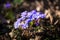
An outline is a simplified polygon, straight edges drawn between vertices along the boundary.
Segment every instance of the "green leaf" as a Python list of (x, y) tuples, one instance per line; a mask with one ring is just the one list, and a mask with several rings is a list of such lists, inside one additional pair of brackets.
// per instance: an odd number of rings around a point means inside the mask
[(5, 18), (12, 20), (14, 20), (15, 16), (14, 18), (14, 13), (11, 11), (10, 11), (6, 13)]
[(23, 0), (14, 0), (14, 4), (17, 4), (15, 3), (19, 4), (23, 2)]

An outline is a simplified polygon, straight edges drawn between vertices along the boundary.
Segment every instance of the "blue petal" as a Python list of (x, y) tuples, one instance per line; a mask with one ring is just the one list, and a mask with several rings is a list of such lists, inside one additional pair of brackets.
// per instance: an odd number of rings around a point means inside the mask
[(21, 15), (22, 17), (27, 15), (27, 11), (25, 11), (21, 13)]
[(26, 19), (25, 22), (27, 25), (30, 21), (31, 23), (31, 19)]
[(14, 24), (14, 28), (16, 29), (19, 28), (19, 23), (16, 21)]
[(47, 15), (43, 14), (42, 13), (41, 18), (45, 18), (46, 16)]
[(24, 25), (23, 23), (21, 27), (24, 29), (26, 29), (28, 26), (28, 24), (24, 23)]
[(32, 10), (31, 13), (35, 14), (36, 12), (36, 10)]

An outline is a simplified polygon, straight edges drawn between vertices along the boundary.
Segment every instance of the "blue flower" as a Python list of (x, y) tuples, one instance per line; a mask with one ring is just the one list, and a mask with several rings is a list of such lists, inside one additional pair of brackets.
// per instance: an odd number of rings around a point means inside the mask
[(40, 18), (45, 18), (47, 16), (44, 14), (40, 14)]
[(35, 16), (37, 20), (40, 16), (40, 12), (38, 12), (34, 15), (37, 15)]
[(10, 8), (11, 6), (11, 4), (10, 3), (6, 3), (5, 6), (6, 8)]
[(28, 28), (28, 24), (23, 24), (22, 28), (24, 29)]
[(31, 19), (26, 19), (25, 22), (27, 25), (30, 21), (31, 23)]
[(22, 19), (23, 18), (18, 18), (17, 20), (19, 23)]
[(30, 15), (29, 19), (34, 20), (35, 18), (36, 10), (32, 10), (30, 13)]
[(35, 20), (36, 16), (36, 14), (33, 14), (31, 18), (31, 20)]
[(30, 19), (26, 19), (24, 23), (22, 24), (21, 25), (22, 28), (24, 29), (28, 28), (28, 23), (32, 22), (31, 21)]
[(23, 20), (25, 20), (27, 18), (24, 16), (20, 18)]
[(30, 12), (27, 13), (27, 17), (28, 19), (31, 15), (32, 17), (32, 13)]
[(32, 17), (36, 12), (36, 10), (31, 10), (33, 11), (28, 12), (27, 17), (31, 19)]
[(36, 10), (32, 10), (31, 13), (36, 14)]
[(16, 21), (15, 23), (14, 21), (14, 27), (15, 29), (18, 28), (17, 25)]
[(27, 15), (27, 11), (25, 11), (21, 13), (21, 17), (26, 16)]
[(15, 29), (19, 28), (20, 22), (19, 24), (16, 20), (16, 22), (14, 22), (14, 27)]
[(17, 29), (15, 28), (19, 28), (20, 24), (21, 21), (24, 20), (26, 20), (22, 17), (18, 19), (17, 20), (14, 24), (14, 28)]
[(19, 25), (23, 28), (21, 29), (26, 29), (28, 27), (28, 23), (26, 23), (22, 21), (23, 22)]

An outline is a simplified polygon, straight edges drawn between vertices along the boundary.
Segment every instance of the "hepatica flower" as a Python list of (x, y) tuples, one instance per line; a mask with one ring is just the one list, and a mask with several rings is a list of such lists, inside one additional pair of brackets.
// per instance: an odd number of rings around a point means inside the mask
[[(21, 13), (21, 18), (17, 19), (17, 20), (14, 24), (15, 29), (16, 28), (19, 28), (20, 25), (23, 29), (26, 29), (27, 28), (29, 23), (32, 22), (32, 21), (37, 19), (38, 20), (40, 18), (45, 18), (47, 16), (41, 12), (36, 12), (36, 10), (33, 10), (29, 12), (25, 11)], [(39, 23), (35, 24), (38, 25), (39, 25)], [(27, 18), (27, 19), (26, 20), (26, 18)], [(21, 22), (21, 20), (22, 20), (22, 21)]]
[(33, 11), (28, 12), (27, 17), (30, 17), (28, 18), (32, 17), (32, 14), (33, 16), (36, 12), (36, 10), (31, 10)]
[(20, 24), (20, 25), (22, 29), (26, 29), (28, 26), (28, 24), (27, 23), (22, 21)]
[(24, 16), (20, 18), (22, 19), (20, 20), (25, 20), (27, 18)]
[(31, 16), (29, 18), (32, 20), (34, 20), (36, 15), (34, 14), (36, 14), (36, 10), (33, 10), (30, 12)]
[(36, 12), (36, 10), (32, 10), (31, 13), (35, 14)]
[(36, 12), (35, 16), (36, 14), (35, 18), (36, 17), (37, 20), (39, 18), (40, 14), (40, 12)]
[(32, 13), (30, 12), (27, 13), (27, 18), (30, 18), (32, 15)]
[(15, 29), (19, 28), (19, 25), (17, 21), (15, 22), (14, 23), (14, 27)]
[(27, 15), (27, 11), (25, 11), (21, 13), (21, 15), (22, 17)]
[(21, 20), (22, 20), (22, 18), (18, 18), (16, 22), (14, 22), (14, 27), (15, 29), (19, 28)]
[(30, 19), (26, 19), (24, 23), (23, 25), (22, 23), (22, 28), (24, 29), (28, 28), (28, 24), (32, 21)]
[(25, 24), (21, 27), (24, 29), (28, 28), (28, 24)]
[(18, 18), (17, 20), (19, 23), (22, 19), (23, 18)]
[(5, 8), (10, 8), (11, 6), (11, 5), (8, 1), (5, 5)]
[(31, 22), (31, 19), (26, 19), (25, 22), (27, 24)]
[(40, 18), (45, 18), (47, 16), (44, 14), (40, 14)]

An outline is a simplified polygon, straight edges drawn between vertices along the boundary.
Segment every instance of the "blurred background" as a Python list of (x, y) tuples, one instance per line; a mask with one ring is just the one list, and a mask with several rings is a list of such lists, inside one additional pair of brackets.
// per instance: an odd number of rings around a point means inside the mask
[[(60, 0), (0, 0), (0, 40), (60, 40)], [(40, 20), (39, 25), (37, 26), (35, 25), (36, 21), (35, 20), (30, 23), (28, 28), (24, 29), (20, 28), (16, 29), (14, 27), (14, 23), (17, 19), (21, 17), (21, 13), (25, 11), (28, 11), (29, 12), (33, 10), (37, 10), (37, 12), (41, 12), (45, 14), (47, 16), (45, 18), (41, 19)]]

